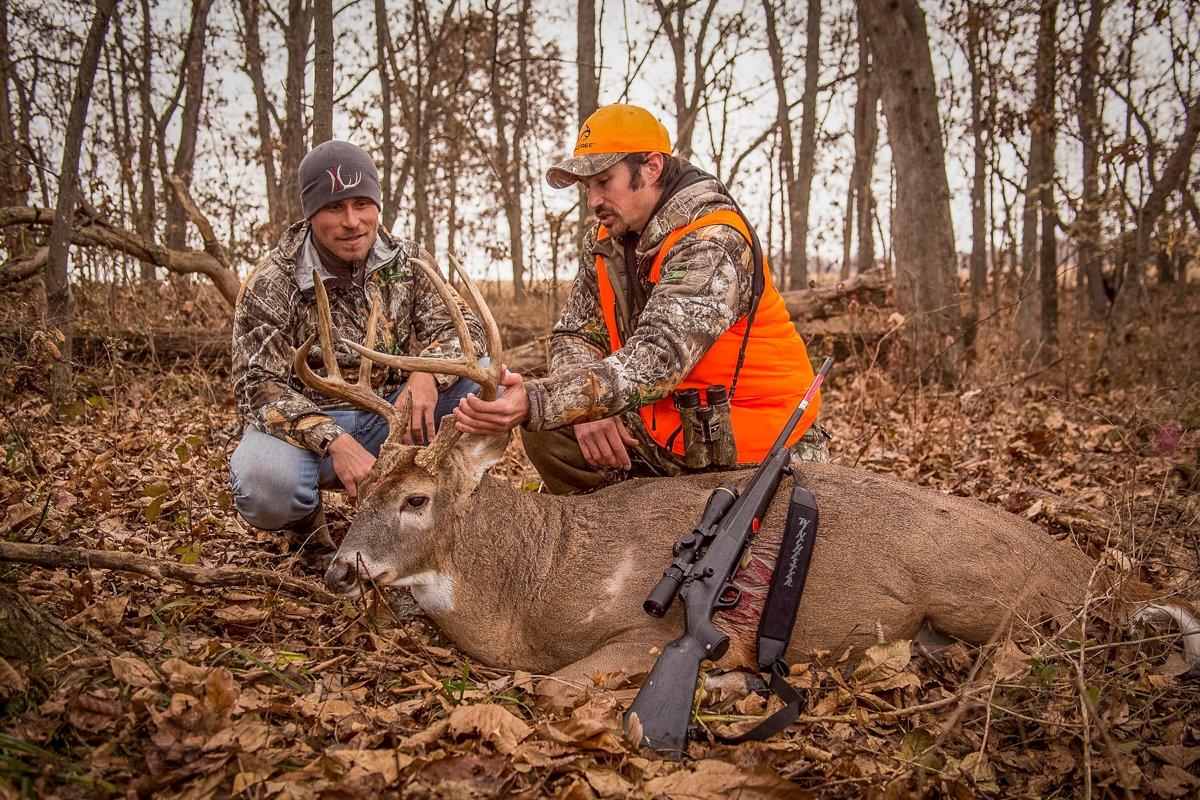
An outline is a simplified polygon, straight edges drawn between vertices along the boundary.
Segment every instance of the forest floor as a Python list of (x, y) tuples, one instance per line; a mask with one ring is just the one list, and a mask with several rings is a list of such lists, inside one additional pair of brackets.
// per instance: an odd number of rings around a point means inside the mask
[[(618, 719), (633, 690), (600, 684), (566, 712), (542, 711), (530, 675), (488, 669), (457, 653), (403, 596), (368, 605), (254, 588), (207, 589), (115, 571), (2, 564), (0, 582), (59, 618), (80, 643), (46, 664), (0, 642), (0, 796), (323, 797), (740, 797), (1195, 796), (1200, 784), (1200, 685), (1186, 680), (1177, 637), (1090, 620), (1082, 644), (1041, 632), (979, 650), (955, 644), (939, 662), (918, 657), (909, 641), (873, 646), (861, 664), (798, 665), (791, 680), (807, 690), (807, 720), (762, 745), (693, 744), (687, 763), (649, 760), (626, 746)], [(1039, 367), (1013, 359), (1003, 312), (982, 325), (974, 366), (953, 391), (898, 381), (892, 368), (861, 352), (838, 365), (823, 402), (835, 460), (1000, 505), (1116, 569), (1195, 601), (1200, 594), (1200, 292), (1181, 286), (1157, 305), (1120, 362), (1105, 358), (1103, 330), (1063, 320), (1063, 351)], [(80, 400), (56, 411), (43, 398), (47, 369), (35, 352), (0, 352), (0, 539), (115, 551), (210, 567), (259, 567), (316, 583), (285, 551), (279, 536), (247, 527), (231, 509), (226, 466), (238, 433), (228, 377), (186, 362), (152, 368), (123, 362), (115, 345), (111, 358), (79, 371)], [(177, 314), (170, 324), (222, 324), (218, 314), (152, 299), (85, 297), (80, 318)], [(713, 727), (762, 710), (754, 697), (738, 701), (711, 699), (700, 719)], [(535, 477), (516, 444), (499, 471), (527, 488)], [(340, 498), (330, 497), (331, 521), (340, 534), (354, 511)]]

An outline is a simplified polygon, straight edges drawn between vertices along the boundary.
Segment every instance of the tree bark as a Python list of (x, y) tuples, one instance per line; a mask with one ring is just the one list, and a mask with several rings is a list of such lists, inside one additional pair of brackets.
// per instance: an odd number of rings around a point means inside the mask
[(278, 175), (276, 159), (276, 140), (273, 134), (272, 118), (274, 114), (274, 107), (268, 96), (262, 66), (265, 57), (261, 45), (259, 0), (239, 0), (244, 28), (244, 67), (250, 79), (255, 99), (256, 123), (259, 141), (258, 158), (264, 172), (269, 219), (265, 234), (267, 240), (274, 242), (290, 222), (290, 212), (282, 197), (282, 188)]
[(1186, 107), (1183, 131), (1136, 216), (1137, 226), (1128, 237), (1122, 249), (1124, 279), (1117, 294), (1110, 333), (1117, 344), (1124, 343), (1136, 320), (1141, 277), (1144, 265), (1149, 257), (1153, 235), (1170, 195), (1180, 189), (1188, 173), (1188, 168), (1200, 134), (1200, 96), (1196, 96)]
[(280, 165), (280, 202), (285, 226), (301, 218), (302, 214), (299, 193), (298, 171), (300, 163), (306, 154), (306, 124), (304, 112), (306, 62), (312, 24), (311, 5), (303, 0), (288, 0), (288, 18), (284, 38), (287, 55), (285, 79), (285, 96), (281, 135), (283, 144)]
[[(578, 0), (577, 9), (577, 50), (576, 55), (577, 77), (577, 116), (580, 128), (588, 117), (599, 108), (599, 79), (596, 52), (596, 0)], [(587, 204), (586, 191), (582, 185), (578, 188), (579, 202), (579, 211), (577, 231), (577, 240), (581, 246), (592, 222), (592, 216)]]
[(393, 200), (393, 175), (395, 167), (395, 150), (393, 142), (392, 95), (392, 79), (388, 49), (390, 45), (390, 31), (385, 0), (374, 0), (374, 13), (376, 37), (376, 65), (380, 88), (381, 126), (382, 137), (380, 141), (382, 169), (381, 174), (381, 192), (384, 202), (381, 217), (383, 226), (390, 230), (396, 214), (395, 204)]
[[(706, 76), (704, 65), (704, 56), (708, 51), (704, 44), (709, 26), (717, 6), (717, 0), (709, 0), (701, 16), (695, 41), (689, 42), (686, 11), (691, 7), (688, 3), (677, 0), (669, 5), (664, 4), (662, 0), (653, 0), (671, 48), (675, 66), (674, 85), (674, 96), (676, 111), (676, 135), (674, 146), (676, 155), (689, 160), (693, 154), (693, 140), (696, 122), (698, 118)], [(687, 85), (686, 75), (689, 59), (693, 67), (693, 79), (690, 91)]]
[[(775, 5), (769, 0), (762, 0), (767, 38), (767, 47), (771, 62), (777, 101), (776, 106), (776, 125), (779, 132), (779, 160), (782, 177), (782, 189), (786, 200), (788, 229), (794, 233), (801, 229), (801, 214), (794, 146), (791, 127), (790, 108), (787, 91), (783, 48), (777, 30)], [(803, 246), (796, 247), (793, 235), (793, 246), (788, 254), (786, 275), (789, 276), (803, 270)]]
[[(17, 129), (18, 125), (10, 97), (9, 88), (12, 81), (12, 69), (8, 26), (9, 12), (8, 0), (0, 0), (0, 206), (27, 204), (30, 181), (28, 172), (18, 155)], [(12, 261), (27, 260), (35, 247), (34, 241), (28, 232), (17, 229), (4, 232), (2, 240), (6, 257)]]
[(1044, 226), (1053, 217), (1047, 217), (1044, 205), (1052, 195), (1054, 126), (1053, 121), (1053, 102), (1057, 0), (1040, 0), (1035, 79), (1035, 95), (1029, 114), (1030, 136), (1022, 236), (1020, 298), (1017, 316), (1018, 333), (1023, 353), (1028, 357), (1045, 354), (1047, 323), (1044, 318), (1046, 309), (1044, 284), (1049, 280), (1057, 280), (1053, 266), (1049, 275), (1042, 273), (1045, 266)]
[(985, 125), (983, 114), (983, 65), (980, 39), (981, 13), (977, 0), (969, 0), (967, 8), (966, 32), (967, 44), (967, 58), (970, 77), (970, 107), (973, 144), (973, 169), (971, 191), (972, 231), (972, 243), (969, 266), (970, 294), (973, 313), (978, 320), (980, 301), (987, 288), (987, 246), (986, 209), (987, 153), (984, 133)]
[(102, 650), (100, 646), (63, 625), (61, 621), (37, 604), (5, 585), (0, 584), (0, 657), (21, 660), (38, 665), (73, 650), (80, 655), (92, 655)]
[(929, 42), (923, 13), (915, 0), (863, 0), (860, 5), (881, 83), (881, 93), (896, 177), (896, 206), (892, 226), (898, 304), (909, 318), (910, 340), (921, 376), (928, 370), (945, 383), (953, 380), (959, 368), (961, 321), (956, 289), (955, 253), (944, 152)]
[(855, 272), (862, 273), (874, 268), (874, 239), (872, 228), (874, 213), (874, 198), (871, 186), (878, 132), (879, 77), (871, 62), (870, 42), (860, 14), (856, 14), (859, 63), (856, 77), (857, 94), (854, 112), (854, 144), (855, 156), (847, 192), (847, 209), (844, 229), (843, 256), (840, 278), (845, 281), (851, 274), (851, 261), (852, 243), (856, 239), (858, 243), (857, 255), (854, 262)]
[(333, 13), (332, 0), (313, 0), (314, 12), (314, 60), (312, 145), (315, 146), (333, 138), (334, 62), (333, 55)]
[[(207, 36), (207, 19), (214, 0), (194, 0), (185, 58), (186, 82), (185, 98), (180, 123), (180, 137), (172, 167), (172, 174), (179, 176), (189, 190), (194, 169), (195, 153), (199, 129), (199, 120), (205, 89), (205, 56)], [(165, 208), (167, 246), (173, 249), (182, 249), (186, 244), (186, 212), (173, 193), (168, 193)]]
[(192, 585), (210, 587), (254, 587), (272, 589), (302, 597), (312, 597), (329, 600), (334, 596), (321, 586), (310, 581), (266, 570), (238, 567), (207, 567), (199, 565), (190, 565), (129, 553), (104, 550), (91, 550), (49, 545), (0, 541), (0, 560), (33, 564), (50, 567), (97, 568), (129, 572), (157, 579), (177, 580)]
[(1099, 167), (1099, 115), (1096, 88), (1096, 78), (1099, 67), (1100, 34), (1106, 0), (1092, 0), (1090, 11), (1082, 39), (1079, 66), (1079, 101), (1078, 114), (1082, 151), (1082, 174), (1083, 190), (1080, 209), (1075, 221), (1077, 251), (1087, 306), (1093, 317), (1100, 318), (1108, 313), (1110, 303), (1101, 265), (1099, 212), (1100, 208)]
[[(80, 219), (77, 214), (72, 225), (66, 232), (69, 242), (76, 245), (105, 247), (150, 262), (169, 271), (184, 274), (202, 274), (210, 279), (230, 306), (235, 303), (240, 283), (235, 271), (211, 252), (204, 250), (174, 250), (152, 241), (145, 240), (137, 233), (91, 217)], [(18, 225), (46, 227), (56, 225), (59, 219), (58, 214), (47, 209), (27, 206), (0, 208), (0, 228)], [(220, 246), (213, 239), (214, 249)]]
[(812, 183), (815, 167), (816, 125), (816, 102), (820, 61), (820, 32), (821, 0), (808, 0), (806, 23), (805, 80), (801, 103), (802, 117), (796, 178), (797, 208), (797, 217), (791, 240), (792, 250), (788, 287), (798, 289), (805, 288), (808, 284), (807, 242), (809, 227), (809, 213)]
[(73, 392), (73, 377), (71, 367), (71, 344), (74, 324), (68, 257), (73, 217), (78, 193), (79, 166), (85, 122), (101, 50), (117, 0), (97, 0), (95, 14), (90, 25), (76, 79), (64, 137), (56, 210), (50, 230), (44, 282), (48, 309), (47, 328), (63, 336), (60, 348), (63, 357), (52, 365), (50, 387), (50, 401), (56, 404), (65, 402)]
[[(492, 45), (489, 89), (497, 144), (496, 161), (506, 220), (508, 225), (510, 257), (512, 261), (514, 295), (519, 300), (525, 297), (525, 266), (523, 246), (522, 186), (523, 167), (521, 149), (527, 129), (528, 105), (527, 82), (522, 80), (516, 109), (510, 112), (511, 100), (502, 89), (500, 56), (501, 38), (501, 5), (497, 2), (489, 7)], [(522, 0), (516, 17), (518, 57), (523, 65), (527, 60), (527, 27), (529, 23), (529, 0)], [(511, 112), (513, 118), (510, 132), (508, 120)]]

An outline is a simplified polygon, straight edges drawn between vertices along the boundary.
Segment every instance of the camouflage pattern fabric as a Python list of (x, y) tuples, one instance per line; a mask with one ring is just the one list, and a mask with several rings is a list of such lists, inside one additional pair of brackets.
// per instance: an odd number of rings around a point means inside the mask
[[(291, 370), (295, 351), (316, 329), (317, 314), (312, 274), (315, 266), (329, 295), (334, 333), (362, 343), (372, 296), (379, 296), (382, 310), (375, 347), (383, 352), (449, 359), (462, 353), (449, 313), (426, 276), (410, 260), (415, 257), (432, 264), (434, 259), (414, 242), (399, 239), (380, 229), (359, 281), (330, 274), (320, 262), (309, 236), (309, 224), (304, 220), (287, 229), (278, 246), (253, 268), (242, 284), (234, 312), (232, 362), (235, 397), (241, 422), (320, 455), (343, 430), (323, 411), (348, 405), (308, 389)], [(375, 366), (371, 379), (377, 395), (390, 396), (407, 378), (407, 373)], [(334, 346), (338, 365), (347, 381), (356, 380), (360, 364), (359, 355), (341, 343)], [(463, 301), (453, 290), (478, 352), (484, 354), (484, 329)], [(323, 372), (319, 342), (310, 351), (309, 364), (316, 372)], [(439, 390), (453, 383), (457, 376), (437, 375)]]
[[(596, 241), (598, 225), (587, 236), (578, 274), (550, 342), (550, 377), (525, 381), (531, 409), (525, 427), (530, 430), (548, 429), (618, 415), (641, 444), (637, 449), (644, 460), (670, 475), (680, 470), (673, 457), (655, 445), (636, 409), (669, 395), (726, 329), (748, 313), (752, 277), (750, 244), (735, 230), (727, 226), (709, 226), (684, 236), (673, 246), (662, 266), (661, 281), (656, 287), (648, 282), (649, 269), (665, 238), (672, 232), (713, 211), (734, 209), (731, 200), (718, 180), (703, 180), (681, 190), (667, 201), (645, 227), (637, 247), (637, 275), (627, 275), (621, 246), (611, 238)], [(598, 295), (595, 256), (602, 256), (614, 284), (618, 325), (624, 347), (612, 354)], [(626, 301), (628, 280), (640, 281), (648, 300), (640, 315), (634, 319)]]

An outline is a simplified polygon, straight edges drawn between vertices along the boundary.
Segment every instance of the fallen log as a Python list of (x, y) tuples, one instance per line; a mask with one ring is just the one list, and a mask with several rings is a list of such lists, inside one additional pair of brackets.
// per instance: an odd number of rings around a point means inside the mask
[(862, 305), (883, 306), (887, 304), (891, 286), (881, 271), (876, 270), (869, 272), (856, 274), (834, 286), (819, 286), (807, 289), (786, 292), (782, 294), (790, 316), (794, 319), (805, 321), (825, 319), (845, 313), (852, 302)]
[[(77, 330), (73, 338), (73, 354), (78, 361), (89, 364), (103, 362), (111, 358), (134, 363), (169, 364), (178, 361), (199, 360), (205, 366), (220, 372), (228, 369), (230, 360), (231, 334), (225, 330), (186, 329), (160, 329), (144, 331), (112, 331), (108, 332)], [(25, 330), (0, 330), (0, 345), (22, 357), (31, 344), (33, 331)]]
[(311, 581), (267, 570), (237, 567), (208, 567), (184, 564), (131, 553), (16, 542), (0, 541), (0, 560), (46, 567), (57, 567), (103, 569), (134, 573), (157, 579), (170, 579), (200, 587), (234, 587), (271, 589), (296, 596), (331, 601), (336, 599), (334, 595)]

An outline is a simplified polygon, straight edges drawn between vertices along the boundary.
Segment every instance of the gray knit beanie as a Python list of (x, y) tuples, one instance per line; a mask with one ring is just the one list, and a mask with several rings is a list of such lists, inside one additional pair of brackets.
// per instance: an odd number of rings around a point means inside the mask
[(298, 172), (302, 210), (306, 219), (310, 219), (321, 207), (333, 201), (356, 197), (364, 197), (372, 200), (382, 211), (382, 193), (376, 168), (370, 156), (361, 148), (348, 142), (331, 140), (314, 147), (302, 160)]

